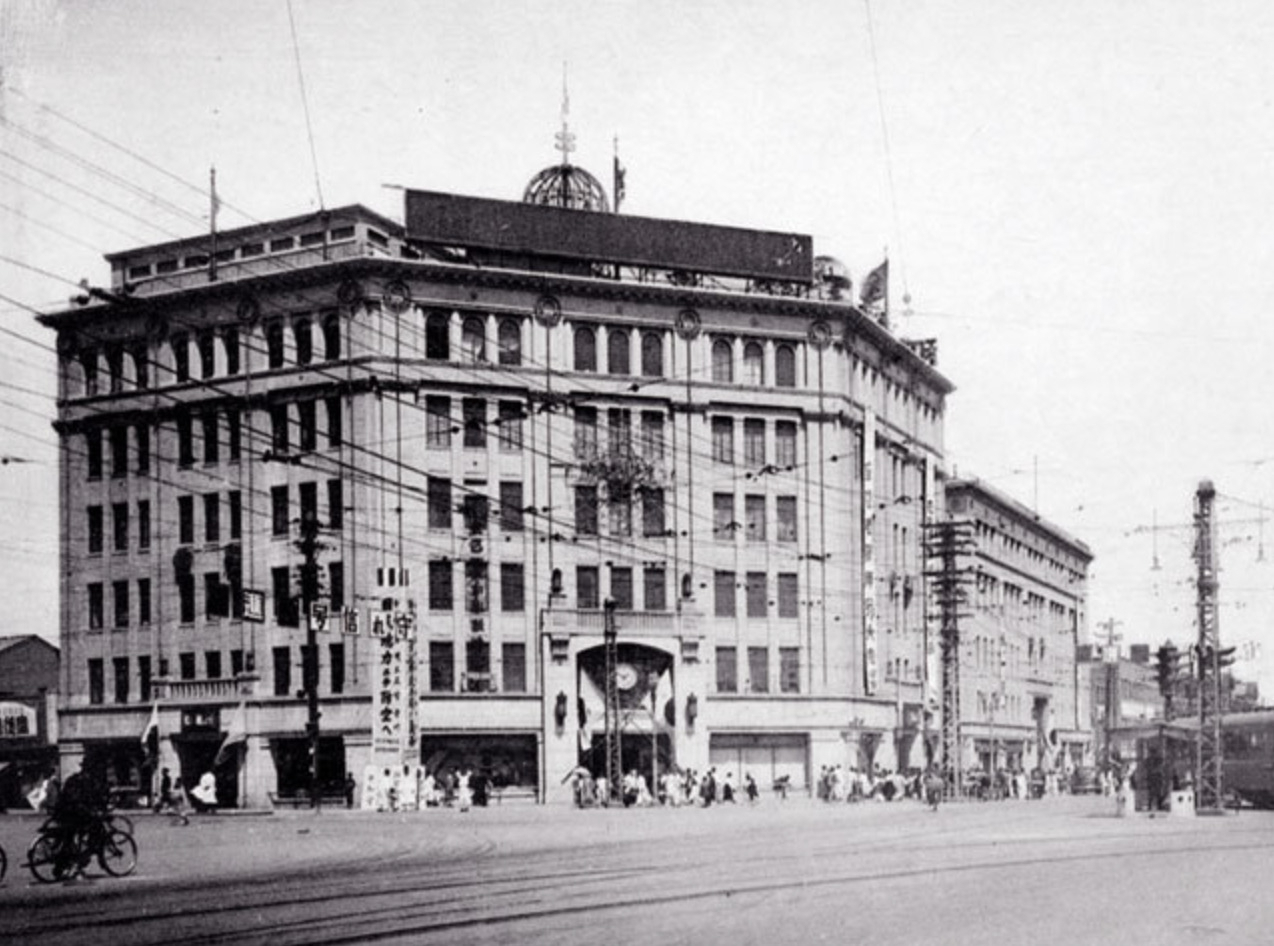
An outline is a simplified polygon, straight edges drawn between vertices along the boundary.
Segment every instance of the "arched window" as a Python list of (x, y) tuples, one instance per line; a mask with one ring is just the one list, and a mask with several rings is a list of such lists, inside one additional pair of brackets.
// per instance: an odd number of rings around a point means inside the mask
[(764, 360), (762, 344), (755, 342), (750, 342), (745, 345), (743, 361), (743, 383), (754, 386), (762, 386), (764, 382)]
[(509, 318), (500, 322), (498, 328), (498, 363), (503, 366), (520, 366), (522, 361), (521, 354), (521, 325), (516, 321)]
[(133, 375), (137, 389), (145, 389), (149, 387), (149, 366), (148, 351), (144, 345), (138, 345), (131, 350), (134, 371)]
[(731, 343), (723, 339), (718, 339), (713, 343), (712, 352), (712, 381), (728, 383), (733, 382), (733, 355)]
[(212, 378), (216, 372), (216, 344), (215, 335), (212, 330), (204, 330), (197, 335), (197, 344), (200, 366), (200, 378), (205, 379)]
[(468, 317), (463, 321), (461, 338), (463, 358), (468, 362), (477, 363), (486, 361), (485, 348), (485, 327), (482, 319), (478, 317)]
[(310, 319), (300, 319), (295, 322), (293, 327), (296, 353), (296, 363), (300, 365), (307, 365), (312, 361), (313, 353), (312, 328)]
[(593, 329), (585, 326), (576, 329), (574, 335), (574, 369), (578, 371), (595, 372), (597, 368), (596, 335)]
[(189, 337), (184, 333), (180, 333), (172, 336), (171, 345), (173, 354), (174, 372), (175, 381), (179, 383), (190, 381)]
[(122, 348), (116, 346), (112, 346), (106, 349), (106, 356), (108, 375), (108, 384), (110, 393), (118, 393), (124, 389), (124, 361)]
[(269, 368), (279, 368), (283, 366), (284, 360), (284, 332), (283, 325), (279, 322), (273, 322), (268, 325), (266, 330), (268, 361)]
[(629, 332), (625, 329), (614, 329), (608, 332), (608, 373), (615, 375), (626, 375), (631, 374), (631, 364)]
[(426, 322), (425, 354), (427, 359), (446, 360), (450, 359), (449, 340), (449, 318), (447, 314), (439, 312), (434, 312), (427, 317)]
[(641, 357), (642, 361), (641, 372), (643, 377), (664, 377), (662, 339), (660, 335), (653, 333), (647, 333), (642, 336), (641, 349)]
[(324, 349), (324, 358), (329, 361), (339, 359), (341, 355), (341, 327), (339, 314), (331, 313), (324, 318), (322, 326)]
[(779, 345), (775, 352), (775, 382), (778, 387), (794, 388), (796, 384), (796, 361), (794, 349), (789, 345)]
[(81, 355), (80, 359), (83, 375), (83, 392), (85, 396), (95, 396), (98, 392), (98, 374), (97, 353), (93, 350), (88, 350)]

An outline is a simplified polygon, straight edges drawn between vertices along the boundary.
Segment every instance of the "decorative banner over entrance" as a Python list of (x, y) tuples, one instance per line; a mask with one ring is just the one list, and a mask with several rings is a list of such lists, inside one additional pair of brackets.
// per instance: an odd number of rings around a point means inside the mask
[(876, 416), (869, 408), (864, 415), (862, 457), (862, 497), (863, 603), (863, 643), (864, 691), (867, 696), (875, 695), (879, 685), (878, 654), (878, 623), (876, 589), (876, 567), (874, 541), (874, 528), (876, 512), (875, 460), (876, 446)]

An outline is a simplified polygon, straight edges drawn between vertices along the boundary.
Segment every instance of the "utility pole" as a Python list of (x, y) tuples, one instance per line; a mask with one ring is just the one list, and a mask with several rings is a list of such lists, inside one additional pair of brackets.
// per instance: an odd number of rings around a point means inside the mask
[(311, 614), (312, 608), (318, 597), (319, 583), (317, 556), (320, 546), (318, 539), (319, 525), (314, 513), (306, 513), (300, 521), (300, 536), (296, 544), (304, 559), (300, 569), (300, 581), (302, 604), (302, 618), (306, 625), (306, 643), (302, 663), (303, 685), (308, 709), (306, 729), (309, 742), (309, 785), (312, 809), (319, 807), (318, 760), (319, 756), (320, 716), (318, 701), (318, 661), (316, 623)]
[(938, 562), (938, 567), (925, 572), (926, 577), (931, 578), (935, 601), (939, 607), (941, 618), (942, 715), (941, 726), (942, 772), (946, 798), (957, 797), (963, 786), (960, 735), (959, 651), (960, 637), (959, 623), (967, 596), (965, 587), (970, 577), (968, 569), (961, 567), (960, 558), (972, 553), (974, 547), (973, 524), (966, 520), (946, 520), (926, 524), (925, 556)]
[(1215, 488), (1210, 480), (1203, 480), (1197, 487), (1195, 505), (1195, 542), (1194, 555), (1197, 565), (1196, 593), (1198, 636), (1197, 640), (1199, 705), (1199, 730), (1196, 751), (1196, 814), (1223, 814), (1223, 747), (1221, 735), (1220, 676), (1220, 646), (1217, 597), (1216, 525), (1214, 517)]
[(616, 602), (610, 597), (603, 602), (604, 614), (605, 696), (605, 727), (606, 773), (608, 784), (608, 792), (612, 798), (616, 796), (621, 772), (621, 747), (619, 701), (617, 679), (617, 628), (615, 618)]
[(1105, 632), (1105, 639), (1102, 652), (1103, 678), (1105, 698), (1104, 703), (1102, 756), (1104, 769), (1109, 770), (1111, 763), (1111, 748), (1112, 732), (1118, 720), (1119, 712), (1119, 657), (1117, 644), (1123, 636), (1115, 633), (1115, 628), (1124, 622), (1112, 617), (1103, 622), (1097, 622), (1097, 627)]

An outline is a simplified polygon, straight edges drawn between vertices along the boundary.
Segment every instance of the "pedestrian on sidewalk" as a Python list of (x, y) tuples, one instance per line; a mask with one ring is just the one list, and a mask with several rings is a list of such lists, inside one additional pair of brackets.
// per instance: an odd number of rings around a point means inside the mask
[(352, 809), (354, 805), (354, 799), (356, 786), (356, 782), (352, 774), (347, 771), (344, 783), (344, 794), (347, 809)]

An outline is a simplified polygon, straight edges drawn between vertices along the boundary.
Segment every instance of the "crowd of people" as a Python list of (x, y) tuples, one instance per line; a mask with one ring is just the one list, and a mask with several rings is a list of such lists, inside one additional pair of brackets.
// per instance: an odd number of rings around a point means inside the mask
[(647, 777), (634, 768), (624, 774), (613, 789), (605, 775), (595, 776), (584, 767), (577, 767), (568, 777), (571, 782), (576, 805), (581, 808), (602, 807), (618, 804), (624, 807), (641, 807), (660, 806), (677, 807), (690, 806), (709, 807), (714, 804), (737, 804), (741, 799), (752, 805), (759, 799), (759, 788), (751, 773), (744, 773), (741, 781), (736, 781), (733, 771), (719, 772), (714, 766), (703, 773), (692, 769), (671, 768), (658, 775), (655, 792), (651, 792)]

